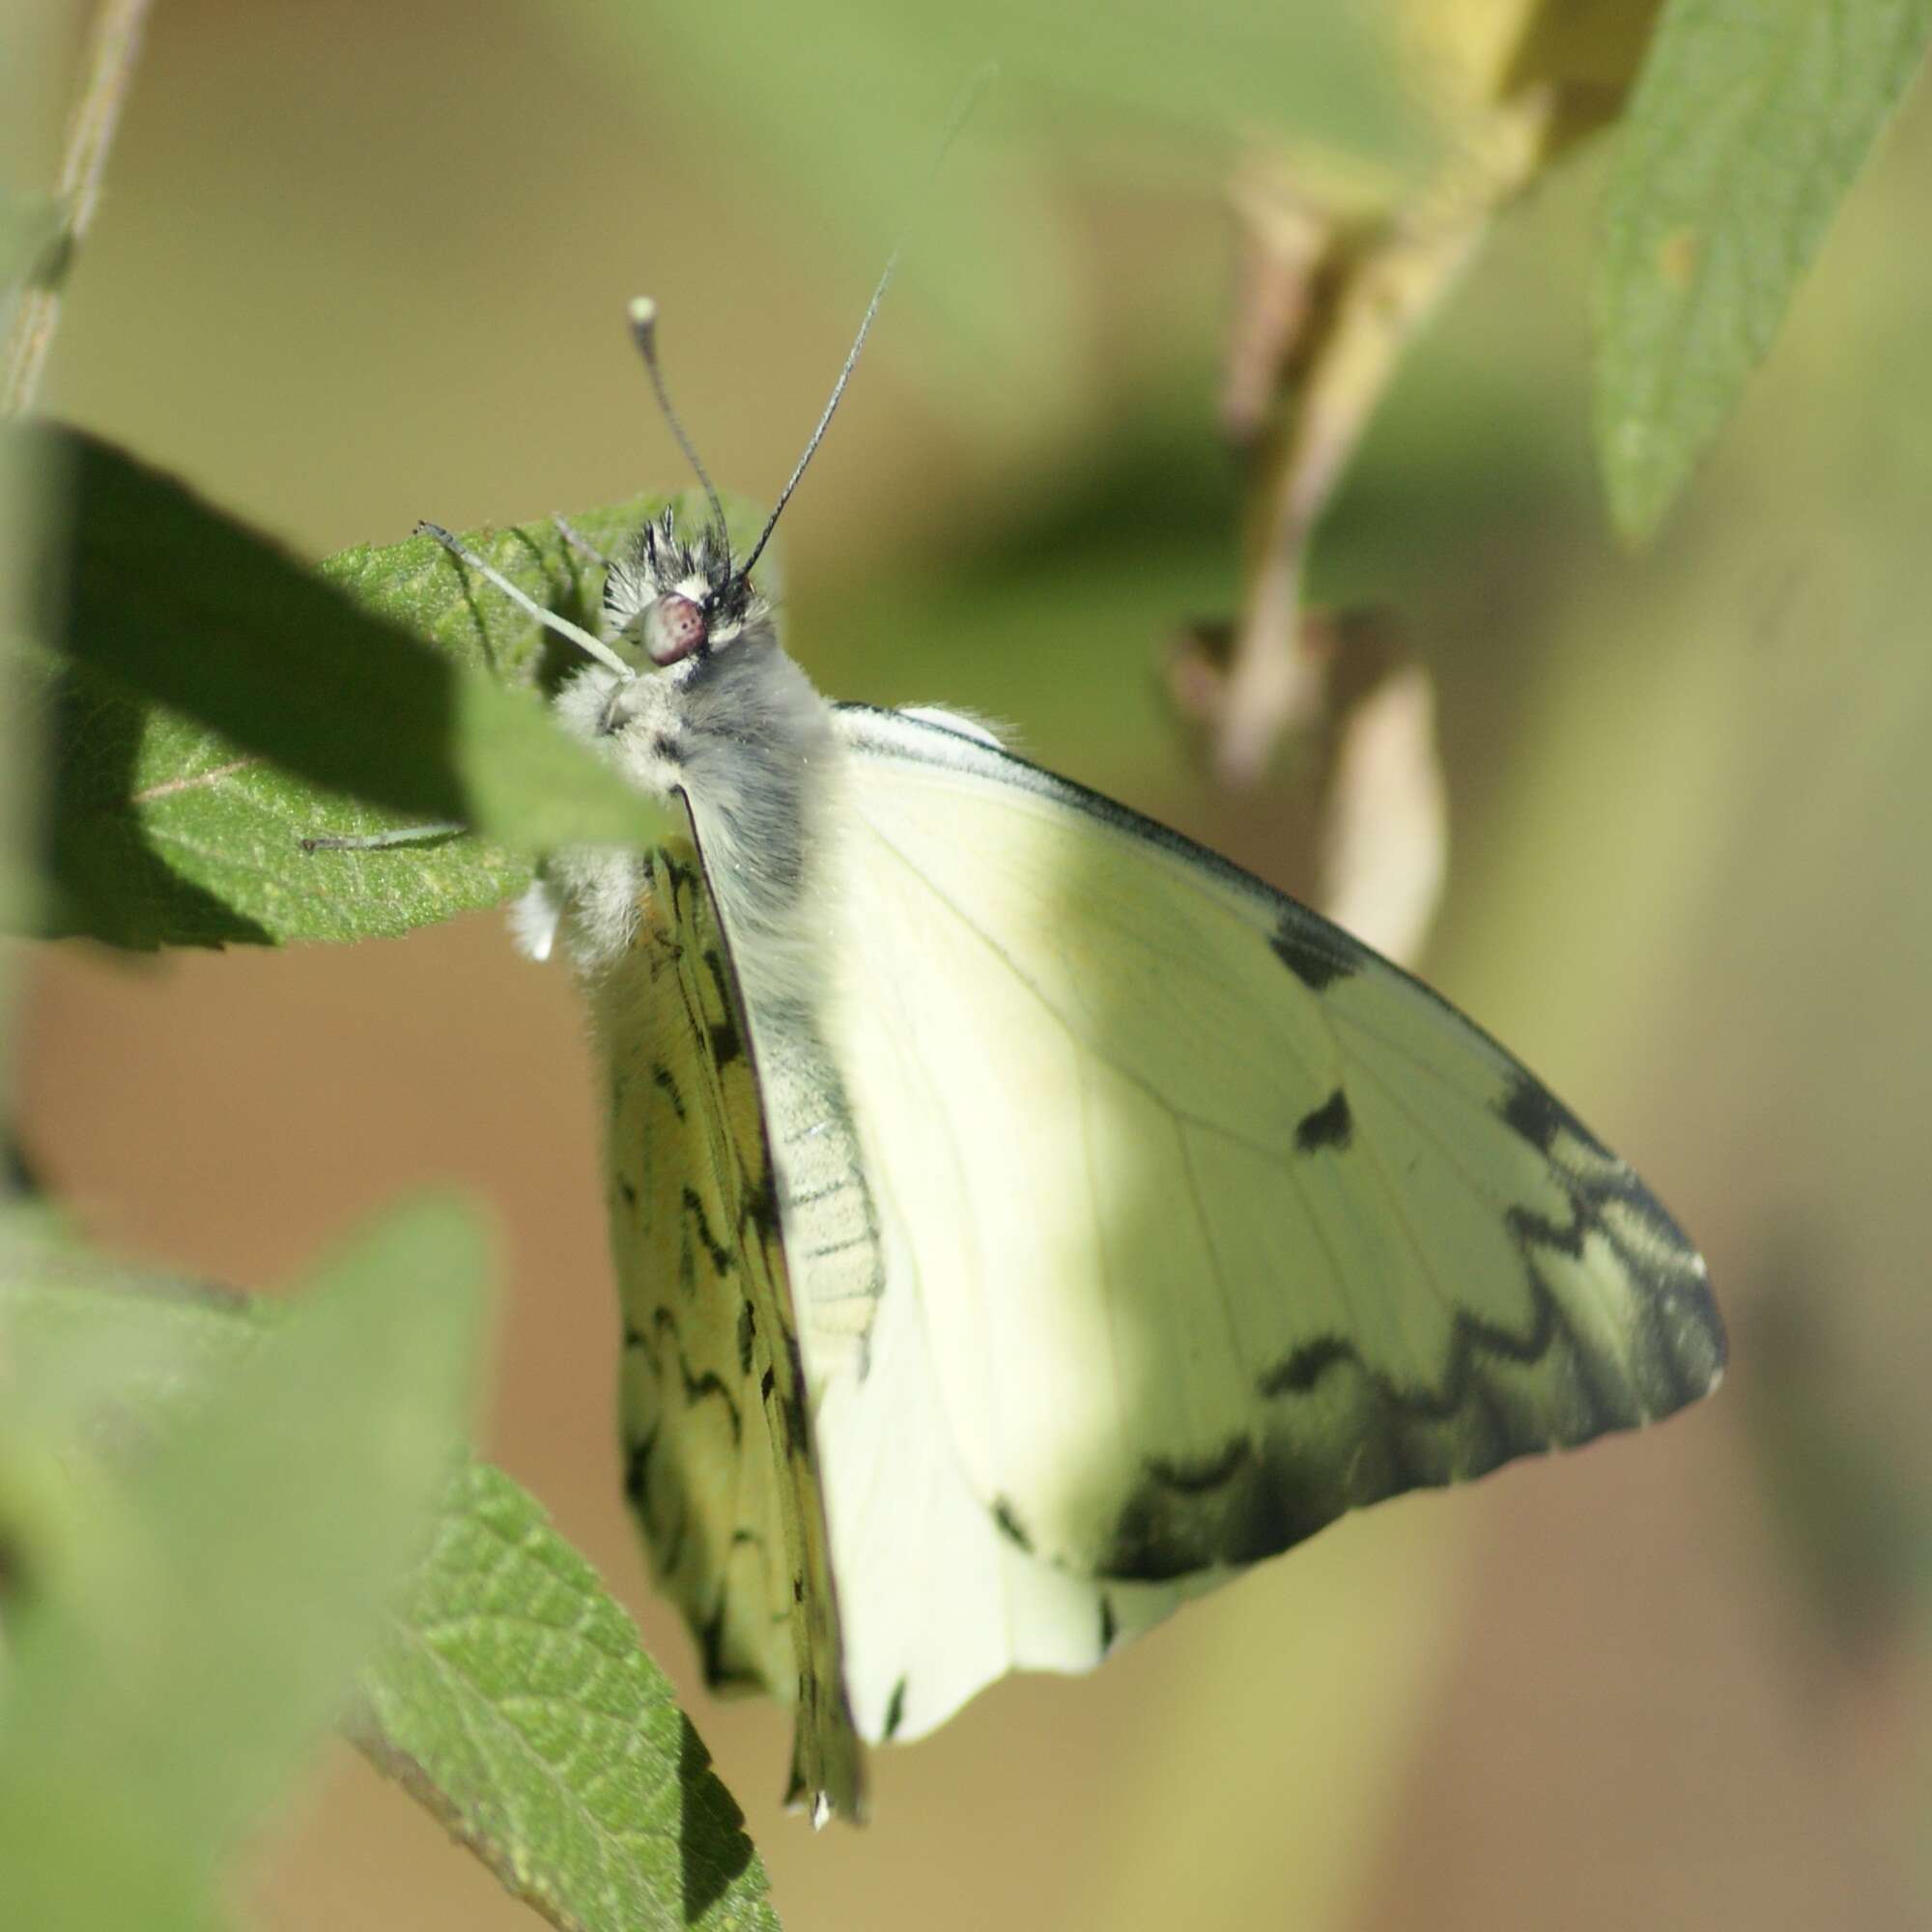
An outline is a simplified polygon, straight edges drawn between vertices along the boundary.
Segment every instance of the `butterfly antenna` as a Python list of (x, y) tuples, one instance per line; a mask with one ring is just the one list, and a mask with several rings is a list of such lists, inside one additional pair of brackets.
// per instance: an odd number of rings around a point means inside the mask
[(629, 304), (628, 317), (633, 337), (646, 366), (664, 418), (706, 493), (723, 554), (728, 557), (729, 544), (725, 515), (720, 495), (671, 403), (657, 354), (655, 336), (658, 306), (649, 297), (639, 297)]
[[(864, 313), (856, 334), (813, 432), (756, 540), (734, 575), (741, 582), (748, 578), (772, 534), (776, 525), (825, 435), (860, 355), (880, 304), (897, 268), (907, 239), (904, 230), (894, 246)], [(998, 73), (997, 64), (989, 62), (977, 71), (956, 99), (932, 159), (919, 199), (922, 203), (949, 151)]]

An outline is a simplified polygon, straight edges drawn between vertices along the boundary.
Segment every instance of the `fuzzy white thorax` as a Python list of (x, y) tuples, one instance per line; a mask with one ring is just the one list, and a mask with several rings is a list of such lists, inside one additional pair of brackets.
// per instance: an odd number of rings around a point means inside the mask
[[(747, 1001), (816, 1009), (822, 1004), (826, 933), (811, 907), (826, 904), (834, 810), (843, 755), (826, 702), (780, 646), (768, 606), (754, 594), (718, 610), (701, 652), (628, 679), (599, 665), (582, 666), (559, 689), (554, 707), (563, 726), (600, 751), (637, 789), (667, 801), (681, 792), (689, 805), (708, 884), (717, 898)], [(644, 881), (639, 855), (577, 848), (554, 855), (512, 914), (513, 931), (527, 954), (546, 958), (560, 939), (579, 973), (599, 978), (624, 955), (636, 939)], [(668, 524), (649, 526), (631, 556), (612, 570), (606, 593), (606, 633), (652, 649), (654, 611), (663, 598), (717, 602), (721, 567), (714, 552), (680, 545)]]

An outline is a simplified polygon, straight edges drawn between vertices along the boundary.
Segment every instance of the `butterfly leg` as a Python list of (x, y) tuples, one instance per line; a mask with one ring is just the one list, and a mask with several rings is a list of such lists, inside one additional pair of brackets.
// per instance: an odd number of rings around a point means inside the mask
[(552, 520), (554, 526), (569, 546), (589, 561), (608, 571), (615, 567), (615, 560), (584, 537), (562, 515), (554, 515)]
[(457, 559), (478, 573), (538, 623), (571, 642), (627, 681), (635, 674), (622, 658), (594, 635), (554, 611), (549, 611), (445, 528), (426, 521), (416, 525), (417, 532), (432, 537)]
[(468, 835), (469, 827), (458, 821), (439, 821), (361, 835), (328, 836), (304, 836), (298, 841), (306, 854), (321, 851), (364, 851), (387, 849), (412, 843), (426, 843)]

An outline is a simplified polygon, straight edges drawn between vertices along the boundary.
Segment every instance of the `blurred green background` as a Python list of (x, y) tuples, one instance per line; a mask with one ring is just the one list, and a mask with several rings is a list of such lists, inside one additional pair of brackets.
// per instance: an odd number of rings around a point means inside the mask
[[(611, 1412), (615, 1349), (587, 1056), (567, 977), (520, 963), (494, 918), (356, 949), (129, 961), (70, 947), (41, 963), (29, 1007), (21, 1109), (32, 1155), (103, 1240), (245, 1287), (285, 1276), (335, 1229), (422, 1179), (467, 1182), (501, 1215), (515, 1272), (490, 1452), (538, 1493), (638, 1614), (748, 1813), (789, 1926), (1887, 1926), (1923, 1919), (1932, 1780), (1932, 1323), (1921, 1211), (1932, 1082), (1932, 734), (1928, 112), (1916, 97), (1838, 223), (1776, 351), (1678, 519), (1641, 559), (1608, 541), (1590, 463), (1585, 290), (1605, 154), (1587, 149), (1512, 213), (1406, 369), (1317, 547), (1317, 595), (1393, 602), (1436, 673), (1453, 812), (1452, 884), (1427, 970), (1632, 1157), (1705, 1246), (1735, 1340), (1725, 1391), (1655, 1435), (1375, 1511), (1188, 1611), (1089, 1680), (1005, 1683), (928, 1743), (878, 1756), (875, 1826), (818, 1837), (778, 1811), (788, 1719), (703, 1695), (683, 1631), (652, 1599), (620, 1505)], [(316, 556), (432, 518), (455, 527), (540, 516), (685, 481), (622, 327), (629, 296), (655, 294), (673, 389), (720, 481), (769, 496), (791, 468), (958, 83), (989, 48), (963, 18), (922, 41), (855, 7), (816, 15), (533, 6), (172, 0), (158, 13), (43, 399)], [(1066, 73), (1098, 14), (997, 90), (923, 204), (906, 274), (782, 536), (791, 648), (839, 696), (964, 702), (1009, 723), (1031, 754), (1178, 824), (1293, 889), (1307, 800), (1290, 784), (1214, 796), (1166, 710), (1157, 664), (1179, 621), (1234, 603), (1237, 486), (1212, 436), (1229, 233), (1216, 187), (1235, 151), (1181, 85), (1080, 92)], [(341, 1747), (309, 1803), (245, 1876), (249, 1909), (277, 1928), (532, 1923), (418, 1811)], [(1379, 113), (1315, 70), (1282, 94), (1281, 115)], [(827, 115), (877, 129), (871, 166), (810, 166)], [(1266, 21), (1228, 3), (1215, 28), (1248, 69)]]

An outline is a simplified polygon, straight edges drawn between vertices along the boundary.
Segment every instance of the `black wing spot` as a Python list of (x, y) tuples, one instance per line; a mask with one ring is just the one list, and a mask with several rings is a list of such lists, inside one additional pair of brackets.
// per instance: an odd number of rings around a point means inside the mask
[(908, 1688), (908, 1679), (902, 1675), (897, 1681), (891, 1694), (883, 1723), (882, 1736), (885, 1741), (891, 1741), (896, 1734), (903, 1720), (905, 1701)]
[(752, 1364), (755, 1332), (755, 1322), (752, 1303), (748, 1299), (740, 1307), (736, 1340), (740, 1374), (749, 1378)]
[(1099, 1652), (1103, 1658), (1110, 1653), (1119, 1632), (1118, 1621), (1110, 1596), (1103, 1590), (1099, 1595)]
[(1358, 950), (1336, 928), (1318, 928), (1309, 913), (1293, 907), (1269, 941), (1271, 949), (1282, 961), (1312, 992), (1321, 993), (1337, 980), (1350, 977), (1360, 968)]
[(1324, 1149), (1343, 1150), (1350, 1143), (1353, 1131), (1352, 1114), (1344, 1092), (1339, 1086), (1324, 1103), (1302, 1118), (1295, 1128), (1295, 1142), (1298, 1152), (1312, 1153)]
[(760, 1394), (763, 1401), (770, 1402), (775, 1388), (775, 1371), (769, 1366), (764, 1370), (760, 1382)]
[(618, 1181), (618, 1189), (627, 1206), (636, 1209), (639, 1199), (639, 1191), (632, 1181), (620, 1176)]
[(992, 1515), (996, 1525), (1005, 1536), (1025, 1553), (1032, 1554), (1034, 1546), (1009, 1500), (1003, 1496), (995, 1498), (992, 1505)]

